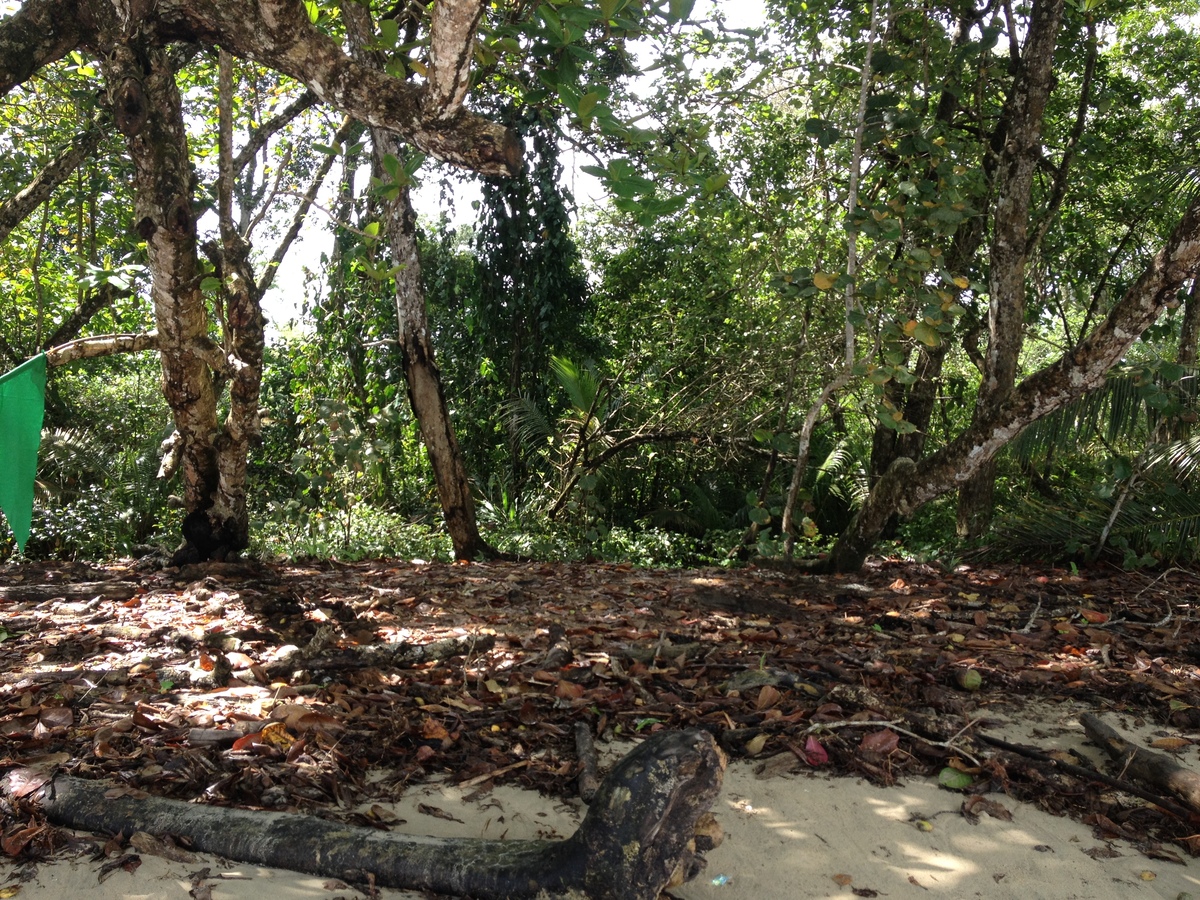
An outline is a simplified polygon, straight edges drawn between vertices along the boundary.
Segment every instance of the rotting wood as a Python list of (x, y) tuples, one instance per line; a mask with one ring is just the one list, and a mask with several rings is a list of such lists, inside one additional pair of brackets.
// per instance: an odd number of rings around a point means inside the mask
[(1169, 756), (1136, 746), (1128, 742), (1115, 730), (1090, 713), (1085, 713), (1079, 718), (1089, 737), (1114, 760), (1123, 777), (1134, 779), (1179, 799), (1194, 811), (1200, 814), (1200, 775), (1181, 765)]
[(653, 900), (666, 888), (690, 879), (704, 866), (698, 847), (713, 845), (709, 810), (720, 790), (726, 759), (708, 732), (693, 730), (660, 732), (647, 739), (617, 763), (605, 779), (578, 830), (566, 841), (505, 841), (437, 838), (403, 835), (301, 815), (212, 807), (152, 797), (128, 788), (66, 776), (51, 777), (30, 769), (11, 769), (3, 780), (3, 792), (12, 800), (35, 805), (54, 823), (88, 831), (164, 834), (189, 840), (191, 849), (245, 862), (358, 881), (372, 879), (376, 885), (482, 898), (521, 898), (578, 891), (595, 900)]

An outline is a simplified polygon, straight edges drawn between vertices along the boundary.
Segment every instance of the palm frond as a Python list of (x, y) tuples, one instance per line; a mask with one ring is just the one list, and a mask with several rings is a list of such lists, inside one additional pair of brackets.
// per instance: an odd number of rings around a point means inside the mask
[(556, 433), (551, 423), (537, 403), (527, 396), (522, 395), (503, 404), (501, 408), (502, 414), (506, 421), (513, 423), (516, 436), (521, 445), (532, 452), (541, 449)]
[(590, 367), (582, 367), (565, 357), (553, 356), (551, 360), (551, 366), (555, 376), (566, 392), (572, 407), (580, 417), (591, 412), (595, 414), (599, 412), (593, 409), (600, 386), (600, 380)]

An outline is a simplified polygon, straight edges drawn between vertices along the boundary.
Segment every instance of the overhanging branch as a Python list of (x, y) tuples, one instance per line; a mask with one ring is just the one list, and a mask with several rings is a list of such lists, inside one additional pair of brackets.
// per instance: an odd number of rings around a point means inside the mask
[(45, 350), (48, 366), (58, 366), (85, 358), (94, 358), (121, 353), (136, 352), (158, 348), (158, 334), (154, 331), (145, 333), (134, 333), (114, 334), (82, 338)]

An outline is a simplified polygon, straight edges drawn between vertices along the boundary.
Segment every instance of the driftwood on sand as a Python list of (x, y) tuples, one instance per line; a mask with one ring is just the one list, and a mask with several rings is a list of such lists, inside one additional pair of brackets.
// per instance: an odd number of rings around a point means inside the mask
[(376, 885), (482, 898), (520, 898), (577, 892), (598, 900), (653, 900), (666, 888), (690, 879), (703, 867), (702, 853), (713, 842), (705, 837), (709, 809), (720, 791), (726, 759), (709, 733), (695, 730), (654, 734), (621, 759), (601, 783), (578, 830), (565, 841), (506, 841), (438, 838), (404, 835), (301, 815), (205, 806), (153, 797), (120, 786), (66, 776), (51, 777), (26, 769), (9, 770), (2, 785), (9, 798), (38, 806), (53, 823), (96, 832), (141, 832), (185, 838), (190, 848), (245, 862), (358, 881), (372, 877)]
[(1083, 714), (1080, 719), (1088, 736), (1112, 758), (1122, 778), (1132, 779), (1181, 801), (1194, 811), (1200, 814), (1200, 774), (1181, 765), (1169, 756), (1131, 744), (1112, 728), (1092, 714)]

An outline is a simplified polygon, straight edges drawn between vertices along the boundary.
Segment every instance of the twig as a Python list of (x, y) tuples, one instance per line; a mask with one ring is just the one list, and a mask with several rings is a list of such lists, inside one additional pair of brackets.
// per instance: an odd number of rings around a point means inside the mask
[(809, 735), (825, 730), (830, 730), (846, 727), (884, 727), (889, 728), (896, 732), (931, 746), (950, 750), (968, 759), (976, 766), (981, 766), (981, 762), (969, 752), (954, 744), (955, 739), (977, 723), (971, 721), (947, 741), (935, 741), (898, 725), (899, 720), (858, 721), (848, 720), (828, 723), (815, 723), (804, 730), (801, 735)]
[(1194, 813), (1171, 800), (1144, 790), (1130, 783), (1104, 774), (1096, 770), (1064, 762), (1053, 757), (1037, 748), (1016, 744), (979, 732), (977, 736), (986, 743), (999, 749), (1006, 750), (1037, 761), (1051, 764), (1066, 773), (1079, 778), (1093, 780), (1141, 798), (1186, 821), (1194, 819)]
[(1039, 598), (1031, 615), (1026, 625), (1021, 629), (1019, 633), (1024, 634), (1028, 634), (1032, 632), (1035, 623), (1042, 606), (1042, 600)]
[(457, 787), (464, 788), (474, 787), (500, 776), (527, 766), (530, 764), (531, 760), (522, 760), (517, 762), (493, 771), (489, 772), (483, 774), (458, 783)]
[[(1163, 580), (1173, 573), (1180, 572), (1187, 574), (1186, 570), (1178, 567), (1170, 567), (1154, 579), (1133, 597), (1136, 601), (1139, 598), (1147, 591), (1151, 589), (1154, 585)], [(1166, 616), (1158, 621), (1150, 625), (1151, 628), (1159, 628), (1164, 627), (1172, 621), (1173, 617), (1172, 607), (1169, 599), (1165, 599), (1164, 604), (1167, 610)]]

